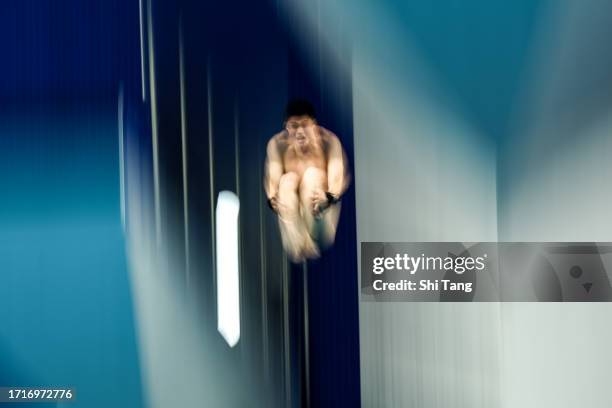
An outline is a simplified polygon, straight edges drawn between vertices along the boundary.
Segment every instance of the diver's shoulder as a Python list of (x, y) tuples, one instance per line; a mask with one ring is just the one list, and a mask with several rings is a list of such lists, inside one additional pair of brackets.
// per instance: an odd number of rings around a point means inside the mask
[(274, 142), (279, 143), (277, 142), (282, 142), (286, 141), (287, 137), (287, 133), (286, 130), (282, 130), (278, 132), (271, 137), (270, 142)]
[(287, 141), (287, 135), (285, 130), (282, 130), (271, 137), (268, 142), (268, 148), (274, 148), (282, 150), (285, 145), (286, 147)]
[(320, 132), (322, 140), (328, 145), (332, 143), (339, 142), (339, 139), (335, 133), (328, 129), (320, 125), (318, 125)]

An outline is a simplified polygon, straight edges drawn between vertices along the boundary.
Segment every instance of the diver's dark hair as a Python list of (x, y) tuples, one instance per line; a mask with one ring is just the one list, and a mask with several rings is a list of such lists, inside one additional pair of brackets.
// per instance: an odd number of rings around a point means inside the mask
[(301, 116), (305, 115), (309, 116), (313, 119), (316, 119), (316, 116), (314, 107), (307, 99), (294, 98), (289, 101), (286, 106), (285, 110), (285, 114), (284, 121), (286, 122), (289, 117), (294, 116)]

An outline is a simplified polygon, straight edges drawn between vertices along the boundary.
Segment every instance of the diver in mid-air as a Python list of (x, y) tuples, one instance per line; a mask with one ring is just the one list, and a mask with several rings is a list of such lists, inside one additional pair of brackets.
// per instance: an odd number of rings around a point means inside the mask
[(289, 102), (286, 107), (284, 129), (272, 137), (268, 142), (264, 184), (269, 206), (277, 213), (283, 246), (293, 263), (320, 257), (320, 248), (328, 247), (334, 242), (340, 211), (340, 198), (349, 185), (350, 177), (346, 155), (337, 136), (317, 123), (313, 106), (306, 100), (296, 99)]

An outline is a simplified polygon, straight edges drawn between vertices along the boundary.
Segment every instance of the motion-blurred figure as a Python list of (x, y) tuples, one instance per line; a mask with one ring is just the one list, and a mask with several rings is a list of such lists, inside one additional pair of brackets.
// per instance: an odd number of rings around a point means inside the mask
[(348, 186), (350, 177), (346, 156), (338, 137), (330, 131), (317, 124), (313, 107), (307, 100), (295, 99), (287, 104), (285, 116), (285, 129), (273, 136), (268, 143), (264, 183), (269, 205), (278, 215), (280, 229), (283, 245), (292, 262), (298, 262), (319, 257), (321, 247), (328, 247), (334, 242), (340, 210), (340, 198)]

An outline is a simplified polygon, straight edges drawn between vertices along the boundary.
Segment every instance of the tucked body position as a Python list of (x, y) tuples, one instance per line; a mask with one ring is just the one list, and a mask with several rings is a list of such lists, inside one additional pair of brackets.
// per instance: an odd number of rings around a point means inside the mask
[(340, 200), (349, 185), (350, 177), (346, 155), (338, 137), (317, 123), (313, 106), (308, 101), (295, 99), (289, 102), (285, 114), (284, 129), (272, 137), (267, 144), (267, 153), (264, 185), (269, 207), (277, 213), (283, 246), (292, 262), (298, 262), (319, 257), (322, 249), (330, 246), (334, 243), (341, 206)]

